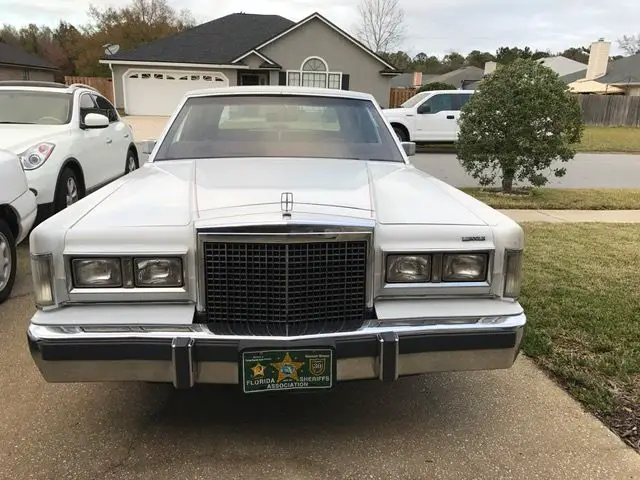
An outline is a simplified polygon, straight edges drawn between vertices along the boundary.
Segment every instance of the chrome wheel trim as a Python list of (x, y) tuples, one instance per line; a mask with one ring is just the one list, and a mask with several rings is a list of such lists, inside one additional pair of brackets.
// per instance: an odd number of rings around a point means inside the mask
[(0, 232), (0, 291), (2, 291), (7, 287), (12, 271), (12, 257), (11, 246), (8, 238), (4, 234)]
[(133, 155), (129, 155), (127, 161), (127, 173), (133, 172), (133, 171), (137, 169), (135, 157)]
[(66, 183), (66, 205), (69, 206), (77, 202), (78, 200), (78, 189), (77, 184), (75, 178), (69, 177)]

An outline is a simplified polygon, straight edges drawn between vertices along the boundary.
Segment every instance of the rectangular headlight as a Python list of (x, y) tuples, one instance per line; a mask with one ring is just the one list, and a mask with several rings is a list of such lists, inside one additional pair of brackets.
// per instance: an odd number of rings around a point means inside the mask
[(505, 264), (504, 297), (511, 298), (516, 298), (519, 296), (523, 278), (522, 265), (522, 251), (506, 251)]
[(73, 283), (76, 288), (115, 288), (122, 287), (122, 263), (120, 258), (77, 258), (72, 260), (72, 267)]
[(445, 282), (475, 282), (486, 280), (488, 255), (484, 253), (474, 254), (468, 254), (445, 254), (443, 260), (443, 273), (442, 280)]
[(53, 283), (53, 260), (51, 254), (38, 255), (32, 254), (30, 258), (31, 264), (32, 280), (34, 288), (34, 299), (37, 307), (43, 307), (55, 305)]
[(424, 283), (429, 282), (431, 275), (431, 256), (422, 254), (409, 254), (405, 255), (388, 255), (386, 261), (386, 281), (389, 283)]
[(182, 287), (184, 283), (182, 260), (179, 258), (135, 258), (134, 265), (135, 287)]

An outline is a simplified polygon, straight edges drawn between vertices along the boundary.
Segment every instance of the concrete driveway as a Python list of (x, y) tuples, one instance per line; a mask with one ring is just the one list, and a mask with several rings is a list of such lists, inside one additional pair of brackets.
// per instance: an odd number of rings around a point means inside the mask
[[(561, 179), (552, 178), (548, 186), (562, 188), (640, 188), (640, 155), (616, 154), (578, 154), (572, 162), (560, 166), (567, 168), (567, 174)], [(472, 187), (477, 186), (477, 182), (465, 173), (454, 154), (444, 153), (420, 153), (412, 158), (412, 163), (422, 170), (457, 187)], [(152, 117), (130, 116), (123, 119), (132, 126), (136, 142), (158, 138), (167, 121), (168, 117)]]
[(512, 369), (503, 371), (445, 374), (405, 378), (395, 383), (363, 382), (344, 384), (329, 394), (305, 395), (242, 396), (236, 388), (203, 386), (185, 392), (161, 385), (135, 384), (47, 384), (41, 379), (29, 355), (24, 333), (34, 309), (26, 280), (25, 248), (20, 251), (22, 269), (15, 297), (0, 307), (0, 336), (3, 340), (0, 389), (0, 478), (8, 480), (39, 479), (230, 479), (234, 478), (289, 479), (416, 479), (420, 478), (529, 479), (629, 479), (640, 478), (640, 457), (550, 380), (522, 355)]

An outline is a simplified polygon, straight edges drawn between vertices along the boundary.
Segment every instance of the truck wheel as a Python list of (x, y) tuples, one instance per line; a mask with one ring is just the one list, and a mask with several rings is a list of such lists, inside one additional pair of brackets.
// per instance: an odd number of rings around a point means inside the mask
[(409, 140), (408, 136), (404, 129), (398, 126), (394, 126), (393, 129), (395, 133), (401, 142), (408, 142)]
[(0, 304), (7, 300), (15, 282), (17, 259), (16, 245), (14, 236), (7, 223), (2, 219), (0, 219)]

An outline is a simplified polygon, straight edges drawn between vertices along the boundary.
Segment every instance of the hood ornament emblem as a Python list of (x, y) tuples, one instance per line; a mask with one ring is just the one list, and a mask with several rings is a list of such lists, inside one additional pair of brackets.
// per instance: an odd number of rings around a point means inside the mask
[(283, 192), (281, 195), (281, 209), (283, 218), (291, 218), (291, 213), (293, 209), (294, 202), (293, 197), (293, 192)]

